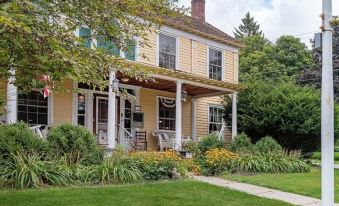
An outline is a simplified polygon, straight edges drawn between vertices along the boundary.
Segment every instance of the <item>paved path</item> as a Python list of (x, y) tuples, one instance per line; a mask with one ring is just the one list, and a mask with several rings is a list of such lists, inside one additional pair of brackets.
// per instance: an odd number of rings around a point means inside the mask
[[(321, 201), (318, 199), (310, 197), (295, 194), (267, 188), (264, 187), (256, 186), (250, 184), (240, 183), (234, 181), (230, 181), (219, 178), (214, 177), (196, 176), (195, 175), (194, 179), (204, 182), (212, 184), (217, 186), (226, 187), (230, 189), (235, 190), (253, 195), (260, 197), (271, 199), (279, 200), (285, 202), (295, 205), (306, 206), (321, 206)], [(339, 203), (334, 205), (339, 206)]]
[[(321, 163), (313, 163), (313, 165), (321, 167)], [(337, 169), (339, 169), (339, 164), (334, 164), (334, 168)]]

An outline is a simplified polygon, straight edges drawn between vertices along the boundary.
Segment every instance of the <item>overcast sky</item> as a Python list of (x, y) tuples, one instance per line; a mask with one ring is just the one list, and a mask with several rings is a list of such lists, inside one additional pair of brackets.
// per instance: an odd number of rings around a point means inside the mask
[[(233, 28), (239, 25), (242, 17), (249, 11), (261, 25), (266, 37), (272, 41), (274, 41), (280, 36), (286, 34), (296, 36), (309, 45), (309, 39), (312, 38), (314, 32), (318, 31), (321, 24), (321, 20), (319, 16), (321, 14), (322, 6), (322, 0), (206, 0), (206, 20), (213, 25), (233, 36)], [(333, 0), (333, 13), (339, 16), (339, 0)], [(179, 0), (179, 5), (191, 6), (191, 0)]]

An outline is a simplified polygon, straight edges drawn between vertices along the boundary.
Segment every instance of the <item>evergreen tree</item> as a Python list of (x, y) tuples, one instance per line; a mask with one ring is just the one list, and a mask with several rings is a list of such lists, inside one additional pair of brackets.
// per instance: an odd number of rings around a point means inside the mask
[(254, 19), (254, 17), (251, 17), (250, 13), (248, 11), (243, 19), (242, 17), (242, 22), (239, 26), (238, 28), (233, 28), (236, 30), (233, 32), (236, 39), (241, 39), (245, 37), (248, 37), (256, 35), (262, 36), (263, 34), (262, 30), (260, 30), (260, 25)]

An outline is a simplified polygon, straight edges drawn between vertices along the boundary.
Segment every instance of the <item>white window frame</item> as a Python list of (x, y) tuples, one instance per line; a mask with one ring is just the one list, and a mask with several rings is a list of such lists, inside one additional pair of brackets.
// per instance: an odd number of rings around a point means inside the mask
[(156, 64), (159, 68), (160, 66), (159, 62), (160, 56), (159, 58), (160, 48), (160, 40), (159, 36), (160, 34), (163, 35), (175, 38), (176, 40), (176, 56), (175, 69), (174, 69), (175, 71), (180, 70), (179, 65), (179, 36), (173, 33), (168, 32), (160, 30), (158, 34), (157, 34), (156, 51)]
[[(167, 97), (161, 96), (156, 96), (156, 130), (160, 131), (168, 132), (174, 132), (175, 130), (176, 129), (172, 130), (165, 130), (161, 129), (161, 131), (159, 128), (159, 98), (171, 100), (176, 100), (176, 98)], [(176, 118), (175, 121), (177, 121)]]
[[(211, 107), (218, 108), (223, 110), (224, 109), (222, 105), (212, 104), (208, 104), (208, 114), (207, 118), (208, 118), (207, 130), (207, 134), (211, 134), (210, 133), (209, 129), (210, 123), (216, 124), (220, 124), (218, 123), (210, 122), (210, 109)], [(224, 123), (224, 119), (222, 118), (221, 127)]]
[[(209, 77), (210, 55), (209, 56), (210, 50), (211, 49), (216, 50), (221, 52), (222, 57), (222, 61), (221, 76), (222, 74), (221, 81), (225, 81), (225, 50), (222, 49), (218, 47), (208, 45), (207, 48), (207, 68), (206, 73), (207, 71), (207, 78), (209, 79), (213, 79)], [(220, 81), (220, 80), (216, 80), (216, 81)], [(213, 80), (215, 80), (214, 78)]]

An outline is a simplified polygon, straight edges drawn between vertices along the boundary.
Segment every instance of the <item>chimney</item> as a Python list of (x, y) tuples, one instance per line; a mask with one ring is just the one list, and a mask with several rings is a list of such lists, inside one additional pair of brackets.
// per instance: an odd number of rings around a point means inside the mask
[(196, 18), (200, 20), (201, 21), (205, 22), (205, 0), (192, 0), (191, 3), (191, 14), (193, 18)]

